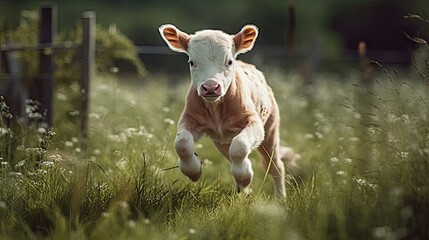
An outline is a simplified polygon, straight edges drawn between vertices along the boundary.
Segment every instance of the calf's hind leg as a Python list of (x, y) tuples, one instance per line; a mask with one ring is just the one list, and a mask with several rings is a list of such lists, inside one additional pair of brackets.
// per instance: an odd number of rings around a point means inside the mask
[[(234, 176), (237, 188), (237, 192), (242, 192), (248, 193), (250, 188), (246, 187), (251, 183), (253, 176), (252, 165), (249, 159), (246, 160), (247, 156), (237, 156), (234, 149), (232, 155), (237, 162), (233, 163), (230, 158), (230, 152), (231, 144), (222, 144), (214, 141), (214, 143), (219, 152), (231, 162), (231, 171)], [(237, 149), (237, 146), (233, 147)], [(239, 160), (244, 159), (245, 160)], [(242, 147), (244, 146), (239, 146)]]
[(262, 158), (262, 163), (264, 170), (268, 172), (272, 178), (274, 186), (274, 191), (276, 196), (281, 197), (286, 197), (285, 180), (285, 167), (280, 154), (280, 150), (278, 132), (274, 131), (268, 132), (264, 141), (258, 148), (258, 150)]

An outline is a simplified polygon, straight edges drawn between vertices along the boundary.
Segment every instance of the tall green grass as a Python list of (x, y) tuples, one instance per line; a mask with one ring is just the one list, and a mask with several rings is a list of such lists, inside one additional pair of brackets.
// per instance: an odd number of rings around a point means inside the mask
[(272, 199), (272, 184), (266, 180), (257, 155), (253, 154), (255, 177), (250, 196), (235, 193), (229, 164), (215, 149), (208, 138), (203, 138), (195, 147), (203, 162), (203, 176), (199, 183), (192, 183), (176, 168), (178, 159), (172, 145), (175, 135), (175, 124), (179, 117), (188, 85), (188, 80), (172, 85), (161, 76), (152, 76), (139, 83), (122, 83), (114, 78), (98, 77), (93, 84), (88, 142), (86, 147), (79, 133), (78, 113), (69, 100), (74, 87), (62, 87), (56, 91), (54, 129), (40, 124), (24, 127), (18, 123), (6, 126), (7, 108), (3, 103), (1, 110), (2, 115), (0, 149), (1, 166), (0, 177), (0, 233), (2, 239), (220, 239), (376, 239), (427, 238), (429, 223), (429, 177), (429, 101), (427, 80), (418, 81), (416, 77), (391, 77), (389, 72), (380, 75), (370, 84), (361, 84), (357, 74), (344, 77), (329, 74), (317, 76), (312, 86), (303, 86), (299, 74), (268, 70), (267, 78), (273, 88), (281, 110), (282, 122), (281, 132), (283, 144), (292, 146), (302, 155), (301, 174), (297, 176), (287, 175), (287, 199)]

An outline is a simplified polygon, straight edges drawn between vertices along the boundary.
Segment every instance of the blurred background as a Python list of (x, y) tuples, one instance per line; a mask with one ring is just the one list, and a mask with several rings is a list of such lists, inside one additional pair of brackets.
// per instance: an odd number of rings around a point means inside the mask
[[(171, 71), (187, 73), (186, 57), (169, 52), (156, 29), (164, 23), (172, 23), (182, 30), (189, 33), (208, 28), (219, 29), (231, 34), (238, 32), (244, 24), (252, 23), (260, 27), (260, 34), (253, 51), (240, 57), (255, 64), (274, 65), (289, 69), (307, 69), (304, 71), (346, 71), (346, 66), (355, 66), (358, 61), (358, 42), (365, 41), (367, 58), (376, 60), (384, 64), (391, 64), (401, 68), (409, 66), (411, 60), (410, 53), (416, 48), (416, 44), (409, 40), (404, 33), (409, 35), (428, 39), (429, 30), (422, 22), (403, 18), (408, 14), (426, 15), (429, 8), (429, 2), (425, 0), (363, 0), (357, 1), (335, 0), (316, 1), (308, 0), (293, 1), (289, 0), (190, 0), (182, 1), (154, 0), (131, 0), (85, 1), (71, 0), (73, 1), (48, 1), (58, 6), (58, 32), (74, 28), (78, 24), (82, 12), (90, 10), (96, 12), (97, 23), (104, 27), (116, 27), (136, 45), (139, 55), (149, 72)], [(0, 5), (0, 24), (4, 30), (14, 28), (19, 24), (22, 10), (39, 9), (45, 1), (23, 1), (19, 0), (9, 1), (1, 0)], [(162, 48), (149, 46), (163, 46)]]

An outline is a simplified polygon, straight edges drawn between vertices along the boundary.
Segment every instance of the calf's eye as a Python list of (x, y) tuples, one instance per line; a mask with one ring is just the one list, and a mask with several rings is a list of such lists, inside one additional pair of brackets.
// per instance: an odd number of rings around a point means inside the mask
[(194, 62), (191, 60), (189, 60), (188, 63), (191, 67), (195, 66)]
[(229, 60), (227, 63), (227, 66), (231, 66), (233, 62), (231, 61), (233, 60)]

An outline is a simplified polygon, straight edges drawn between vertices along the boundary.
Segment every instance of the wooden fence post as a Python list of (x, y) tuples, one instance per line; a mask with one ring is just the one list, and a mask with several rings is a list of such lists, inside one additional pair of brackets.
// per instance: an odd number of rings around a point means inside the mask
[(287, 37), (286, 46), (288, 50), (294, 50), (295, 46), (295, 42), (296, 24), (296, 11), (295, 6), (293, 3), (288, 5), (288, 20)]
[(362, 82), (366, 85), (368, 85), (372, 76), (372, 71), (373, 71), (370, 60), (368, 59), (367, 54), (367, 47), (365, 42), (364, 41), (360, 41), (358, 44), (358, 51), (360, 67), (361, 78)]
[(95, 43), (95, 30), (96, 16), (95, 12), (89, 11), (83, 13), (82, 17), (83, 31), (83, 38), (81, 50), (82, 52), (82, 67), (81, 71), (82, 73), (80, 85), (81, 89), (81, 107), (80, 111), (81, 121), (81, 134), (85, 142), (88, 135), (88, 123), (89, 105), (89, 101), (90, 81), (93, 74), (94, 63), (95, 59), (95, 52), (96, 48)]
[(40, 110), (46, 113), (45, 120), (48, 125), (52, 125), (52, 98), (53, 86), (54, 64), (54, 52), (53, 43), (54, 37), (57, 32), (57, 7), (53, 5), (47, 5), (42, 7), (40, 13), (41, 17), (40, 21), (39, 42), (41, 44), (48, 44), (48, 47), (39, 50), (39, 77), (35, 81), (34, 88), (35, 90), (33, 98), (41, 103)]

